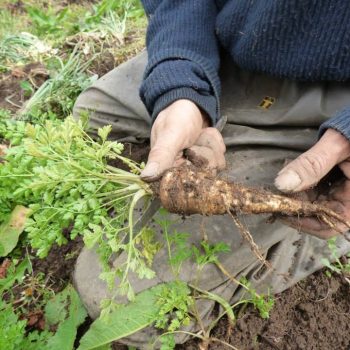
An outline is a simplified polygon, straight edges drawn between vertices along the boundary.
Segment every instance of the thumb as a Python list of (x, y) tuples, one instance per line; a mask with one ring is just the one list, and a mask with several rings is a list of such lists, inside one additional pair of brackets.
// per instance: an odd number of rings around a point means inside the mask
[(158, 179), (166, 170), (172, 167), (175, 161), (177, 153), (178, 153), (177, 148), (160, 146), (155, 145), (151, 150), (149, 154), (148, 159), (146, 166), (141, 173), (141, 178), (146, 181), (154, 181)]
[(171, 127), (159, 128), (152, 129), (151, 142), (151, 148), (146, 166), (141, 173), (141, 178), (145, 181), (149, 182), (159, 179), (166, 170), (174, 166), (175, 161), (182, 150), (188, 146), (189, 141), (186, 133), (184, 133), (182, 128)]
[(275, 186), (280, 190), (284, 192), (298, 192), (309, 188), (316, 184), (336, 165), (348, 157), (350, 153), (350, 143), (342, 134), (332, 129), (328, 129), (321, 139), (309, 150), (290, 163), (279, 172), (277, 177), (275, 180)]

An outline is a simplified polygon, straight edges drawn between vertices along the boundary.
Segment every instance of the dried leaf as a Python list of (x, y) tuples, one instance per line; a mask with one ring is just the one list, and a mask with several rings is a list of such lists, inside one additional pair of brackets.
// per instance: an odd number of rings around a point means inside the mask
[(0, 279), (2, 279), (6, 277), (7, 271), (10, 265), (11, 265), (11, 261), (9, 259), (5, 259), (2, 263), (0, 267)]
[(27, 218), (31, 215), (31, 210), (23, 206), (19, 205), (18, 204), (12, 212), (8, 220), (3, 223), (0, 227), (0, 257), (6, 256), (16, 247), (20, 234), (23, 232)]

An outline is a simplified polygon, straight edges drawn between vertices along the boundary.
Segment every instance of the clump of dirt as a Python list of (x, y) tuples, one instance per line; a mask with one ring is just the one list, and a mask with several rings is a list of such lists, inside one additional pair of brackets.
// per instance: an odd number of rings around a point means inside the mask
[(131, 28), (131, 30), (125, 35), (124, 40), (124, 44), (115, 52), (115, 56), (116, 66), (117, 66), (127, 61), (138, 54), (143, 51), (145, 47), (146, 27), (146, 21), (144, 26), (137, 25)]
[[(333, 349), (346, 350), (350, 349), (350, 300), (349, 296), (350, 285), (346, 277), (336, 274), (331, 277), (325, 276), (325, 269), (315, 273), (291, 288), (280, 294), (275, 296), (275, 305), (270, 314), (270, 318), (265, 320), (260, 317), (258, 312), (250, 305), (238, 320), (230, 335), (227, 334), (228, 322), (224, 319), (220, 322), (213, 333), (213, 336), (227, 342), (240, 350), (295, 350), (299, 349), (318, 350), (326, 350)], [(177, 346), (178, 350), (195, 348), (197, 343), (193, 340), (181, 346)], [(218, 343), (209, 345), (209, 350), (223, 350), (224, 346)]]
[(31, 97), (31, 94), (25, 91), (21, 86), (21, 82), (25, 81), (29, 81), (35, 88), (39, 88), (48, 78), (49, 74), (45, 67), (40, 63), (31, 63), (24, 66), (15, 67), (9, 72), (4, 73), (0, 75), (0, 108), (7, 109), (13, 112), (15, 112), (20, 109), (23, 105), (23, 103)]
[(116, 67), (116, 63), (115, 59), (113, 55), (110, 51), (106, 50), (107, 51), (102, 51), (100, 57), (99, 55), (98, 59), (94, 60), (88, 70), (89, 70), (90, 73), (99, 75), (97, 77), (101, 77), (106, 74), (112, 70)]
[(25, 11), (25, 5), (23, 1), (22, 0), (18, 0), (14, 2), (12, 2), (6, 5), (9, 11), (10, 9), (11, 14), (21, 13)]

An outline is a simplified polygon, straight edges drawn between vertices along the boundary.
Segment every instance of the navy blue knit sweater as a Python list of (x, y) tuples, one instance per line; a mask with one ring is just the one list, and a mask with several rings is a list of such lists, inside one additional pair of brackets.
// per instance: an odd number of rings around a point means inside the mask
[[(160, 111), (178, 99), (185, 98), (193, 101), (209, 114), (214, 124), (219, 117), (219, 106), (220, 84), (218, 73), (220, 59), (219, 54), (220, 45), (229, 51), (235, 63), (243, 69), (264, 73), (279, 77), (303, 81), (345, 81), (350, 79), (350, 0), (345, 0), (142, 0), (143, 4), (149, 19), (147, 38), (147, 45), (149, 60), (140, 92), (141, 98), (154, 119)], [(322, 131), (329, 127), (335, 128), (350, 139), (350, 101), (348, 105), (320, 127)]]

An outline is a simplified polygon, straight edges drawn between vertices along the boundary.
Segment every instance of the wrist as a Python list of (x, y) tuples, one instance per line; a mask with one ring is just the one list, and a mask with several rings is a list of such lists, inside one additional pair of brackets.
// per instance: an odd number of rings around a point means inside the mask
[(323, 135), (320, 140), (328, 144), (333, 153), (337, 156), (338, 160), (338, 163), (341, 162), (346, 159), (350, 156), (350, 143), (348, 139), (338, 131), (334, 129), (330, 128), (326, 130), (326, 131)]
[(151, 112), (153, 122), (157, 119), (160, 113), (165, 110), (170, 106), (179, 101), (187, 101), (191, 103), (196, 106), (196, 109), (200, 109), (201, 113), (206, 113), (210, 119), (209, 126), (215, 125), (217, 118), (217, 102), (215, 97), (211, 95), (202, 95), (197, 91), (191, 88), (183, 87), (184, 88), (175, 89), (171, 90), (157, 98), (152, 107)]

